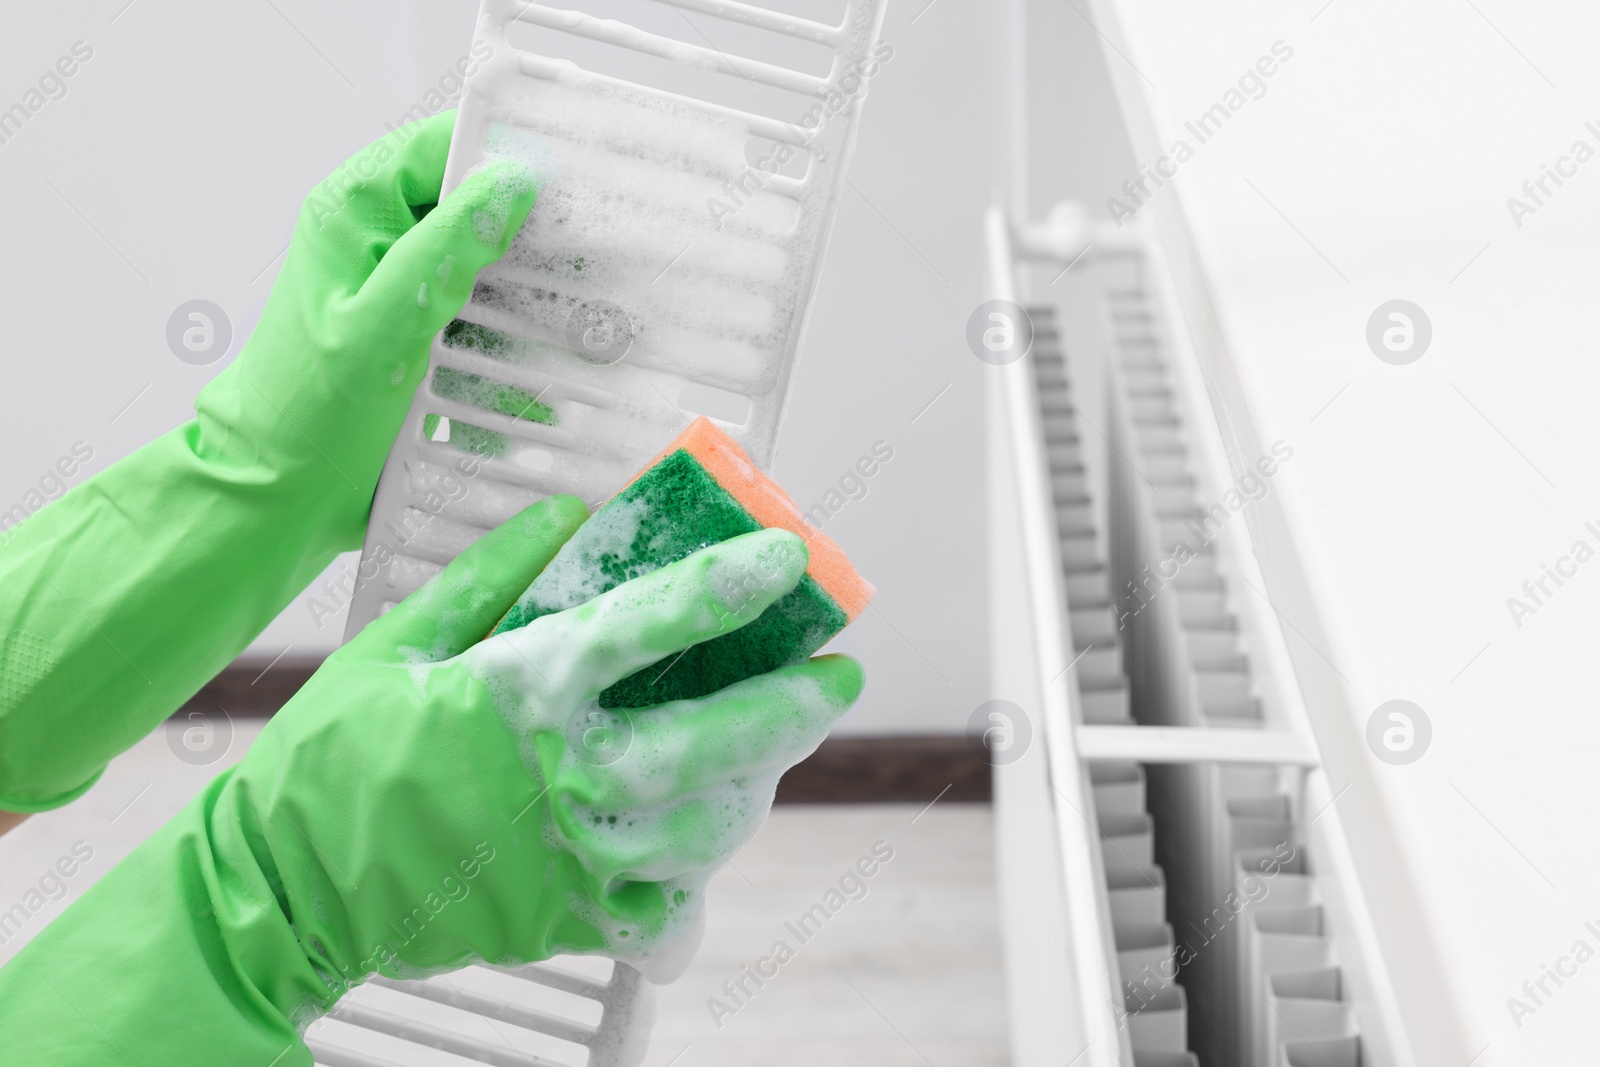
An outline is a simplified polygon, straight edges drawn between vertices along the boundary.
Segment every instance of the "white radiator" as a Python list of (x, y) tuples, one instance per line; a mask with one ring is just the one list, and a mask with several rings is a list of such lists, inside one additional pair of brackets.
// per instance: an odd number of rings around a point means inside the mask
[[(1317, 749), (1251, 546), (1246, 507), (1240, 506), (1207, 393), (1173, 308), (1162, 249), (1138, 228), (1087, 233), (1069, 212), (1052, 225), (1015, 227), (995, 208), (987, 220), (991, 297), (1024, 306), (1035, 336), (1026, 358), (991, 370), (990, 452), (995, 688), (1032, 726), (1030, 750), (993, 768), (1015, 1063), (1131, 1067), (1397, 1067), (1413, 1063)], [(1057, 272), (1091, 246), (1103, 284), (1106, 365), (1082, 367), (1063, 348), (1056, 307), (1028, 300), (1022, 284), (1031, 261)], [(1085, 394), (1079, 380), (1098, 380), (1104, 393)]]

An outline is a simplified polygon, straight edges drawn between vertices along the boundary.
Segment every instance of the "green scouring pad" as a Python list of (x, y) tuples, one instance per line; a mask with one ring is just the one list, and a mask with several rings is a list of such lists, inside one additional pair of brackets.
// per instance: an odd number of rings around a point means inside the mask
[(751, 462), (735, 442), (708, 420), (700, 418), (577, 531), (494, 630), (495, 634), (523, 626), (542, 616), (575, 607), (627, 581), (733, 537), (771, 527), (787, 529), (803, 538), (809, 550), (808, 569), (798, 585), (752, 622), (643, 669), (611, 686), (599, 696), (602, 708), (633, 708), (703, 696), (743, 679), (803, 661), (859, 615), (873, 596), (874, 588), (857, 574), (837, 544), (812, 526), (781, 488)]

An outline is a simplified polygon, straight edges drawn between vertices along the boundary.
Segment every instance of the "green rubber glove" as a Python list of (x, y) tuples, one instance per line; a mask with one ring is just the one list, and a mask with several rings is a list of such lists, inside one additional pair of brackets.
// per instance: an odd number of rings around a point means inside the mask
[(0, 1048), (16, 1063), (289, 1067), (313, 1062), (298, 1033), (370, 972), (410, 978), (481, 960), (510, 965), (577, 951), (633, 960), (668, 947), (693, 924), (708, 876), (765, 818), (779, 774), (810, 752), (861, 691), (861, 668), (847, 657), (829, 656), (739, 683), (705, 698), (626, 712), (600, 711), (597, 694), (636, 669), (751, 620), (799, 581), (807, 559), (802, 541), (785, 531), (766, 530), (721, 543), (570, 610), (475, 644), (496, 623), (585, 516), (582, 502), (564, 496), (541, 502), (481, 540), (429, 584), (338, 651), (267, 727), (245, 758), (103, 878), (0, 971)]
[(195, 419), (111, 467), (0, 537), (0, 809), (22, 813), (59, 806), (87, 789), (110, 758), (150, 731), (238, 654), (339, 552), (360, 547), (378, 475), (426, 368), (431, 339), (465, 306), (477, 271), (503, 254), (534, 201), (534, 178), (520, 165), (502, 160), (471, 176), (437, 207), (455, 114), (447, 113), (397, 131), (358, 155), (307, 198), (282, 270), (258, 326), (236, 360), (199, 394)]

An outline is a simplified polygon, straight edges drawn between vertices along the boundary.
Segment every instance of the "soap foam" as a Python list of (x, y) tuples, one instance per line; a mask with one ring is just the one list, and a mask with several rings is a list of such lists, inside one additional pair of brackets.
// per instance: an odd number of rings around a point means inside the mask
[[(582, 606), (536, 619), (526, 627), (493, 637), (446, 664), (411, 667), (418, 684), (426, 685), (428, 671), (465, 668), (478, 680), (517, 741), (525, 767), (550, 789), (541, 829), (549, 848), (574, 855), (607, 894), (636, 881), (660, 884), (664, 908), (657, 928), (611, 914), (601, 902), (573, 901), (578, 916), (603, 935), (603, 955), (626, 960), (639, 958), (682, 936), (703, 904), (705, 883), (762, 824), (782, 773), (816, 749), (831, 722), (832, 701), (816, 680), (803, 676), (765, 676), (739, 683), (703, 701), (678, 701), (631, 715), (600, 709), (598, 694), (613, 682), (620, 657), (641, 660), (640, 638), (625, 626), (593, 630), (594, 607)], [(707, 587), (751, 598), (751, 581), (760, 576), (775, 587), (793, 583), (794, 573), (774, 561), (796, 538), (768, 531), (725, 543), (719, 561), (703, 579), (675, 580), (613, 590), (638, 606), (677, 602), (671, 614), (686, 619), (704, 612)], [(581, 736), (584, 725), (630, 723), (623, 751), (600, 762)], [(737, 614), (759, 613), (760, 600), (726, 606)], [(722, 704), (714, 728), (703, 719), (712, 700)], [(638, 516), (620, 507), (614, 523), (637, 525)], [(562, 588), (562, 597), (588, 599), (578, 584)], [(551, 766), (551, 746), (538, 743), (555, 734), (560, 755)], [(582, 645), (600, 640), (610, 655), (594, 655)]]
[[(485, 139), (489, 160), (512, 160), (541, 189), (533, 209), (503, 260), (481, 271), (473, 299), (461, 318), (505, 336), (505, 341), (477, 349), (491, 359), (537, 367), (553, 379), (603, 383), (609, 418), (596, 427), (592, 398), (553, 389), (549, 401), (556, 420), (582, 441), (600, 441), (623, 462), (587, 468), (557, 464), (552, 481), (593, 501), (610, 496), (627, 470), (646, 459), (682, 420), (677, 397), (688, 381), (754, 398), (769, 394), (785, 374), (792, 332), (811, 280), (808, 252), (816, 227), (802, 225), (797, 201), (785, 193), (737, 186), (747, 172), (748, 128), (742, 121), (596, 79), (582, 71), (553, 63), (550, 78), (503, 74), (483, 96), (498, 104)], [(570, 324), (591, 302), (602, 300), (623, 310), (634, 340), (624, 360), (597, 376), (568, 346)], [(741, 432), (752, 440), (769, 436), (776, 413), (759, 405)], [(719, 220), (709, 208), (713, 202), (739, 207)], [(485, 217), (486, 234), (497, 220)]]

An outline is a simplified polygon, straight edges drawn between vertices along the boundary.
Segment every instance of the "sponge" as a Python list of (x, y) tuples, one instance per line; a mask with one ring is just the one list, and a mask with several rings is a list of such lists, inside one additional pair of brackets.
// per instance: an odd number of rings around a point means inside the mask
[(876, 590), (858, 575), (839, 546), (809, 523), (790, 498), (724, 432), (702, 416), (688, 428), (574, 535), (496, 627), (495, 634), (523, 626), (542, 616), (575, 607), (629, 580), (676, 561), (702, 548), (764, 528), (785, 528), (807, 543), (810, 562), (799, 584), (752, 622), (643, 669), (611, 686), (599, 696), (602, 708), (633, 708), (703, 696), (740, 680), (805, 660), (863, 611)]

